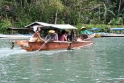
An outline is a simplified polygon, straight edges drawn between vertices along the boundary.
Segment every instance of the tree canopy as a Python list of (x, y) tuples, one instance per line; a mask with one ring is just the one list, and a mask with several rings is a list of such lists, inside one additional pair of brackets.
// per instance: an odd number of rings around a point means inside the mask
[[(116, 25), (123, 24), (124, 16), (124, 0), (0, 0), (0, 20), (6, 24), (8, 25), (8, 21), (10, 23), (9, 25), (16, 27), (23, 27), (28, 24), (32, 22), (37, 21), (51, 23), (57, 23), (62, 24), (62, 23), (74, 25), (85, 24), (107, 24)], [(5, 27), (0, 27), (1, 29)]]

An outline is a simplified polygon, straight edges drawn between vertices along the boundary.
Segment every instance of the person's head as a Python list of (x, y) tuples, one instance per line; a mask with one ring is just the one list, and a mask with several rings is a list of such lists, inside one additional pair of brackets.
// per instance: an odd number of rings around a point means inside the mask
[(64, 30), (62, 30), (61, 34), (65, 34), (67, 32)]
[(67, 30), (66, 29), (66, 34), (69, 34), (71, 32)]
[(86, 28), (87, 27), (83, 26), (82, 25), (81, 30), (86, 30)]
[(35, 32), (40, 31), (41, 30), (41, 26), (33, 26), (34, 33)]
[(54, 34), (56, 32), (53, 30), (49, 30), (49, 32), (48, 30), (49, 34)]
[(37, 29), (37, 31), (40, 31), (41, 30), (41, 26), (38, 26)]

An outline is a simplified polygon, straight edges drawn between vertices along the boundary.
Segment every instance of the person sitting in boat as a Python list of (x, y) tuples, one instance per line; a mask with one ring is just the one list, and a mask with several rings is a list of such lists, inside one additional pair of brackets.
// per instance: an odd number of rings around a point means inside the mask
[(32, 35), (29, 41), (30, 42), (37, 42), (44, 41), (44, 42), (46, 41), (42, 38), (41, 38), (40, 34), (41, 28), (40, 26), (33, 26), (33, 29), (35, 33)]
[(58, 34), (54, 32), (56, 31), (52, 30), (49, 30), (47, 36), (46, 34), (45, 40), (54, 41), (58, 41)]
[(59, 37), (59, 41), (67, 41), (66, 31), (64, 30), (63, 29)]
[(91, 33), (86, 29), (87, 28), (83, 26), (81, 29), (80, 34), (81, 39), (87, 39), (89, 34)]
[[(76, 41), (77, 39), (76, 31), (75, 33), (74, 31), (71, 35), (70, 31), (66, 31), (67, 42), (68, 41), (72, 41)], [(74, 36), (73, 39), (73, 40), (72, 39), (72, 34)]]
[(72, 40), (71, 39), (71, 35), (69, 31), (66, 31), (67, 42), (68, 41)]

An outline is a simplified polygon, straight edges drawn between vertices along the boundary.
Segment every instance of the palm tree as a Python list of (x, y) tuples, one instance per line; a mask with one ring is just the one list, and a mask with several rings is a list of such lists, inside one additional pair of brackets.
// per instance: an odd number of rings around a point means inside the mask
[(103, 14), (104, 18), (104, 23), (106, 24), (108, 14), (110, 14), (114, 16), (115, 16), (114, 12), (111, 10), (109, 10), (109, 7), (107, 8), (106, 4), (103, 3), (104, 9), (104, 16)]

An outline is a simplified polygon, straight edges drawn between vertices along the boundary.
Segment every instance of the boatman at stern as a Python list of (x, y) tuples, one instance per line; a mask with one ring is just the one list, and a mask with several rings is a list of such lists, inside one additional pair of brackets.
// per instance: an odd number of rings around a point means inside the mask
[(81, 39), (84, 40), (82, 39), (87, 39), (89, 34), (92, 34), (86, 29), (87, 28), (83, 26), (81, 29), (80, 34)]

